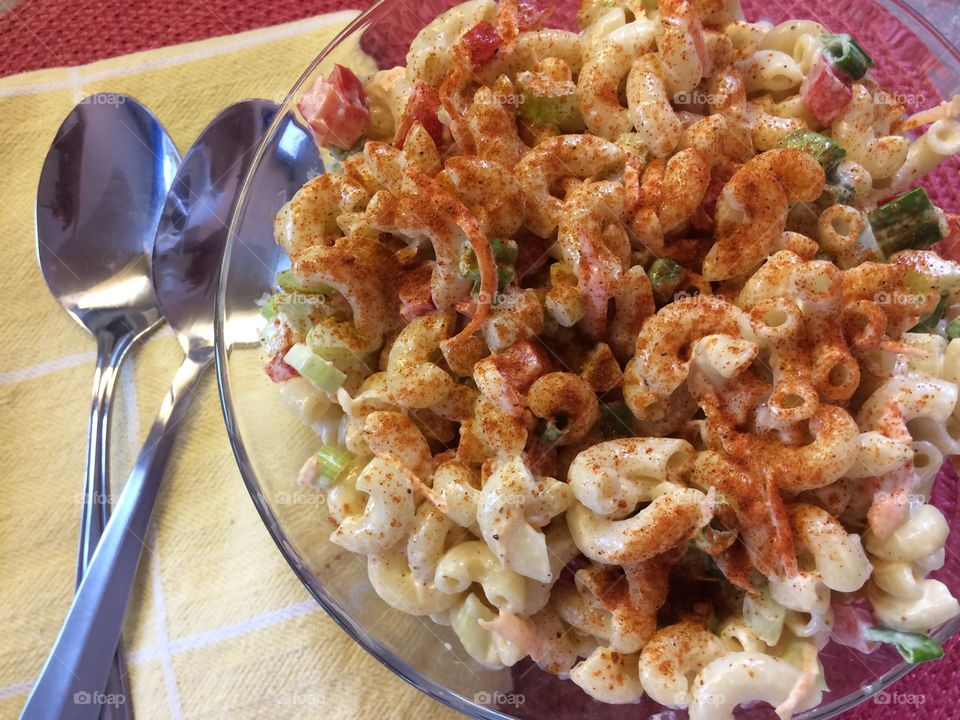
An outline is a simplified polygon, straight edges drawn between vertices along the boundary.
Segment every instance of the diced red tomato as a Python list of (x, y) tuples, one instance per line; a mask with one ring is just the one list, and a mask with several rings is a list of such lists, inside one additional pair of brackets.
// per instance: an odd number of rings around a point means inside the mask
[(878, 624), (869, 611), (851, 604), (834, 603), (831, 607), (834, 615), (834, 623), (831, 629), (831, 639), (841, 645), (853, 648), (864, 654), (869, 654), (876, 649), (877, 643), (869, 641), (865, 638), (865, 631), (869, 628)]
[(709, 229), (713, 227), (717, 201), (722, 191), (736, 170), (740, 167), (739, 163), (728, 162), (714, 170), (711, 175), (710, 183), (701, 204), (691, 217), (691, 224), (698, 229)]
[(395, 147), (402, 149), (408, 134), (414, 122), (420, 122), (430, 135), (439, 148), (443, 140), (444, 128), (439, 119), (440, 100), (437, 90), (425, 82), (417, 80), (414, 84), (396, 131), (394, 143)]
[(820, 123), (827, 126), (842, 113), (851, 100), (853, 95), (851, 85), (848, 79), (841, 77), (832, 64), (822, 53), (802, 84), (800, 92), (802, 98), (807, 107)]
[(551, 363), (546, 351), (538, 344), (527, 340), (523, 340), (515, 343), (499, 354), (492, 357), (493, 363), (510, 385), (519, 392), (526, 392), (536, 379), (550, 371)]
[(947, 214), (947, 218), (949, 229), (949, 234), (936, 245), (931, 248), (943, 257), (950, 260), (956, 261), (960, 261), (960, 215)]
[(431, 293), (431, 286), (432, 266), (428, 263), (423, 263), (402, 273), (399, 282), (398, 293), (401, 304), (401, 315), (405, 321), (410, 322), (415, 318), (431, 312), (435, 309)]
[(283, 358), (289, 348), (284, 348), (275, 355), (264, 367), (265, 372), (274, 383), (281, 383), (299, 376), (299, 373), (291, 366), (284, 362)]
[(298, 109), (310, 128), (317, 144), (324, 147), (333, 146), (348, 150), (358, 141), (370, 125), (370, 112), (365, 92), (359, 79), (353, 72), (338, 63), (328, 77), (320, 76), (298, 102)]
[(479, 66), (486, 64), (496, 57), (502, 44), (502, 39), (491, 22), (485, 20), (480, 22), (464, 34), (460, 40), (467, 52), (472, 65)]
[(540, 28), (546, 20), (552, 16), (556, 8), (554, 5), (545, 3), (540, 0), (519, 0), (518, 5), (518, 24), (521, 31), (535, 30)]

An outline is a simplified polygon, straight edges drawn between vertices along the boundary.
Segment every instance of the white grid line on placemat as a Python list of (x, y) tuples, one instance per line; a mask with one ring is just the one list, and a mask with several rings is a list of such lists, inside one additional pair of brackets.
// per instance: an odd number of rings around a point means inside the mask
[[(166, 651), (170, 658), (181, 653), (204, 648), (306, 615), (321, 611), (321, 607), (313, 599), (251, 617), (246, 620), (188, 636), (166, 643)], [(163, 649), (158, 645), (128, 651), (126, 658), (129, 665), (137, 665), (151, 661), (160, 660)], [(28, 691), (33, 687), (33, 681), (0, 688), (0, 700), (12, 697)]]
[(37, 378), (47, 374), (95, 362), (96, 358), (96, 352), (91, 350), (85, 352), (67, 356), (10, 371), (0, 372), (0, 385), (11, 384)]
[[(152, 529), (152, 542), (148, 545), (151, 587), (153, 592), (158, 656), (162, 671), (166, 693), (168, 707), (173, 718), (179, 720), (184, 716), (168, 644), (166, 624), (166, 607), (159, 558), (158, 533), (155, 524)], [(131, 357), (125, 364), (121, 372), (121, 380), (129, 426), (130, 458), (133, 463), (137, 457), (142, 443), (134, 358)], [(161, 330), (167, 330), (170, 326), (166, 326)]]
[(168, 709), (175, 720), (180, 720), (183, 716), (182, 706), (172, 661), (172, 655), (166, 627), (166, 607), (159, 559), (158, 532), (154, 525), (152, 536), (150, 564), (151, 582), (154, 597), (157, 646), (156, 644), (157, 657), (161, 666), (167, 698)]
[[(251, 617), (246, 620), (168, 642), (168, 648), (171, 656), (185, 652), (200, 649), (290, 620), (305, 615), (321, 611), (320, 607), (313, 599)], [(146, 647), (129, 653), (128, 660), (132, 663), (140, 663), (157, 659), (160, 652), (159, 647)]]
[(34, 682), (27, 682), (7, 687), (0, 688), (0, 701), (15, 697), (21, 694), (28, 692), (32, 689)]
[[(96, 352), (91, 350), (46, 361), (13, 370), (0, 372), (0, 386), (38, 378), (42, 376), (88, 363), (93, 364), (96, 360)], [(161, 328), (149, 336), (145, 342), (154, 337), (172, 336), (173, 332), (169, 325), (164, 324)], [(138, 344), (134, 346), (133, 351), (142, 346)], [(135, 452), (139, 449), (135, 448)]]

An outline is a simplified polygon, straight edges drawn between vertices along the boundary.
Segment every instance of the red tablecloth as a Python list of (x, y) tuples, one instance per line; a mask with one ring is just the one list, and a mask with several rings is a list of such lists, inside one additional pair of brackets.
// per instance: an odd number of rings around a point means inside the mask
[[(322, 13), (366, 6), (365, 0), (272, 0), (268, 2), (249, 2), (233, 0), (156, 0), (146, 3), (131, 3), (127, 0), (97, 0), (66, 2), (59, 0), (26, 0), (0, 16), (0, 76), (48, 67), (83, 64), (109, 57), (287, 22)], [(960, 717), (960, 688), (956, 681), (960, 668), (960, 653), (955, 640), (948, 643), (948, 656), (939, 662), (926, 664), (890, 688), (880, 701), (869, 701), (844, 715), (845, 720), (899, 720), (906, 717), (921, 716), (926, 720), (953, 720)], [(923, 704), (906, 704), (904, 698), (910, 698)]]
[(152, 0), (142, 3), (125, 0), (82, 0), (74, 3), (57, 0), (24, 0), (8, 12), (0, 14), (0, 77), (41, 68), (83, 64), (110, 57), (254, 29), (339, 10), (367, 7), (367, 0), (268, 0), (264, 2), (248, 2), (232, 0)]

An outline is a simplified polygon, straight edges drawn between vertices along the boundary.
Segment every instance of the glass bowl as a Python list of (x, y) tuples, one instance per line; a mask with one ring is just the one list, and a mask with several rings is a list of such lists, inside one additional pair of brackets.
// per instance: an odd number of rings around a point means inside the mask
[[(270, 534), (298, 577), (331, 617), (355, 640), (382, 663), (423, 692), (470, 717), (488, 719), (606, 720), (616, 718), (683, 718), (686, 712), (666, 710), (646, 698), (636, 706), (608, 706), (592, 700), (571, 682), (544, 673), (528, 660), (496, 672), (481, 667), (466, 654), (451, 629), (395, 611), (383, 603), (368, 584), (365, 561), (326, 540), (331, 530), (322, 497), (294, 486), (300, 464), (316, 449), (318, 438), (283, 406), (278, 389), (263, 373), (257, 337), (262, 321), (255, 301), (273, 287), (275, 273), (289, 263), (273, 240), (272, 217), (302, 184), (337, 160), (320, 156), (294, 114), (295, 102), (318, 74), (328, 72), (336, 62), (362, 73), (403, 63), (406, 50), (415, 33), (453, 4), (452, 0), (382, 0), (354, 20), (308, 67), (287, 98), (260, 147), (236, 205), (222, 269), (217, 310), (217, 371), (226, 425), (244, 482)], [(899, 0), (743, 0), (744, 12), (751, 20), (813, 17), (834, 31), (852, 31), (877, 60), (876, 74), (888, 88), (902, 95), (910, 111), (935, 104), (960, 91), (960, 55), (916, 12)], [(821, 705), (799, 717), (829, 718), (874, 695), (912, 669), (887, 645), (868, 657), (831, 644), (821, 654), (830, 688)], [(954, 157), (924, 182), (935, 202), (948, 211), (960, 212), (959, 162)], [(945, 467), (934, 499), (951, 523), (957, 519), (957, 475)], [(934, 575), (958, 594), (960, 589), (960, 532), (951, 534), (945, 567)], [(577, 2), (562, 0), (550, 25), (572, 28)], [(738, 718), (773, 717), (766, 705), (738, 710)], [(936, 638), (943, 642), (960, 626), (960, 617), (937, 630)]]

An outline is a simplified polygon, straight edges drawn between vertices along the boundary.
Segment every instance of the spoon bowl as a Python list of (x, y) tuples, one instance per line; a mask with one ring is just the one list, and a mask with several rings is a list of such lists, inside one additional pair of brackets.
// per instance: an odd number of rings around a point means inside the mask
[(192, 352), (212, 352), (214, 344), (214, 303), (231, 214), (241, 183), (262, 136), (269, 126), (278, 106), (270, 101), (253, 99), (234, 104), (219, 114), (203, 132), (188, 153), (173, 183), (162, 210), (153, 251), (153, 282), (160, 306), (188, 355)]
[(42, 170), (37, 197), (37, 253), (42, 275), (52, 294), (77, 322), (95, 335), (106, 331), (116, 335), (138, 334), (162, 320), (151, 282), (151, 248), (164, 201), (179, 164), (179, 153), (159, 121), (141, 104), (126, 96), (94, 95), (81, 102), (62, 123)]

